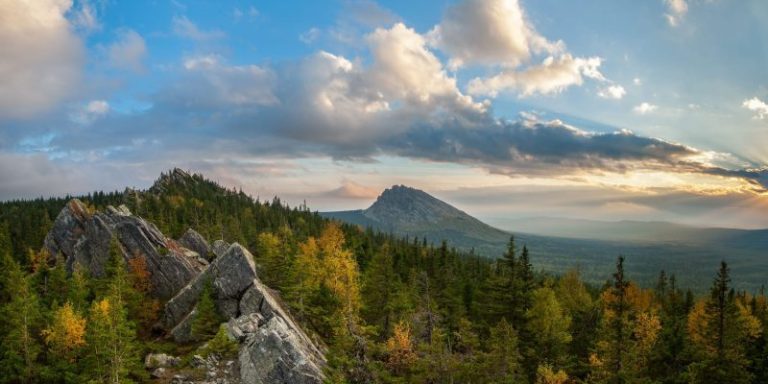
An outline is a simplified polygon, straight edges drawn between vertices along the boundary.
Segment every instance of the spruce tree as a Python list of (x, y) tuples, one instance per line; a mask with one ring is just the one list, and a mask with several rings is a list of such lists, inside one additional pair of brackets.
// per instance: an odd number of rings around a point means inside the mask
[(729, 269), (727, 265), (723, 260), (710, 290), (710, 295), (703, 308), (700, 318), (703, 322), (700, 328), (701, 335), (693, 335), (698, 344), (698, 350), (701, 355), (701, 360), (691, 365), (691, 381), (696, 384), (723, 383), (749, 383), (752, 375), (747, 371), (748, 362), (745, 355), (745, 345), (748, 340), (748, 336), (743, 319), (736, 302), (734, 290), (729, 287), (730, 282)]
[(36, 291), (32, 286), (30, 279), (22, 270), (18, 263), (12, 260), (5, 263), (4, 280), (4, 286), (6, 290), (13, 290), (10, 294), (10, 301), (0, 308), (0, 317), (2, 317), (2, 341), (0, 348), (0, 381), (12, 383), (16, 382), (25, 383), (35, 382), (40, 370), (35, 361), (42, 350), (37, 336), (40, 332), (42, 317), (40, 301)]
[(194, 340), (201, 341), (205, 341), (211, 339), (217, 332), (223, 320), (217, 311), (213, 295), (214, 294), (211, 280), (207, 279), (204, 284), (197, 304), (195, 308), (196, 312), (191, 324), (191, 335)]

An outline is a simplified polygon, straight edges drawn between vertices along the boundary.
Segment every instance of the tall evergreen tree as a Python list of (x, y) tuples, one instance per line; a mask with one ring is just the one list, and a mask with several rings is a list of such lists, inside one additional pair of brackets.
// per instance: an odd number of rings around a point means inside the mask
[(692, 312), (689, 328), (693, 333), (691, 337), (697, 345), (701, 358), (698, 362), (691, 365), (691, 382), (697, 384), (720, 383), (749, 383), (752, 375), (747, 371), (748, 362), (745, 355), (745, 345), (749, 336), (745, 327), (744, 320), (737, 305), (734, 291), (729, 286), (730, 280), (728, 265), (723, 261), (711, 288), (709, 297), (702, 307), (703, 311)]
[(42, 316), (39, 298), (30, 281), (16, 261), (8, 259), (4, 264), (4, 286), (6, 290), (13, 290), (10, 294), (10, 301), (0, 308), (0, 316), (3, 320), (2, 333), (2, 341), (0, 348), (0, 382), (19, 383), (30, 383), (35, 382), (39, 374), (39, 368), (36, 363), (41, 347), (37, 336), (40, 332)]

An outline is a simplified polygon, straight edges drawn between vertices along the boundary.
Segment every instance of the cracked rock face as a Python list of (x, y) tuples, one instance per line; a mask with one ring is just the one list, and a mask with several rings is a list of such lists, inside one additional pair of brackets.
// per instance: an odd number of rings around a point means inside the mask
[(211, 260), (214, 256), (213, 251), (211, 247), (204, 237), (194, 230), (190, 228), (182, 236), (177, 242), (184, 247), (197, 253), (201, 257), (207, 260)]
[(323, 379), (322, 368), (326, 362), (322, 353), (289, 315), (275, 294), (258, 279), (252, 255), (241, 245), (234, 243), (220, 256), (215, 259), (207, 269), (193, 280), (166, 304), (161, 323), (175, 340), (181, 342), (190, 341), (189, 329), (198, 299), (206, 281), (211, 281), (218, 311), (230, 318), (227, 327), (230, 335), (240, 343), (239, 358), (241, 380), (245, 383), (321, 383)]
[(166, 237), (152, 224), (133, 214), (123, 205), (118, 208), (110, 207), (104, 212), (90, 212), (86, 206), (77, 199), (73, 199), (60, 212), (45, 240), (44, 247), (54, 256), (61, 253), (65, 259), (67, 268), (71, 273), (76, 263), (84, 268), (94, 277), (100, 277), (104, 275), (109, 256), (110, 241), (115, 235), (126, 260), (144, 256), (152, 285), (152, 296), (164, 299), (170, 298), (205, 268), (205, 261), (199, 259), (196, 253), (180, 246)]

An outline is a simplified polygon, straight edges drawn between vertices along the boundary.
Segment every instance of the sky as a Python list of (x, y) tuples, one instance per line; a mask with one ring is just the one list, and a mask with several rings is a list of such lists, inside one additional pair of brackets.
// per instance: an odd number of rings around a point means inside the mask
[(763, 0), (587, 0), (576, 2), (553, 0), (349, 1), (232, 1), (0, 0), (0, 200), (148, 187), (162, 172), (178, 166), (267, 200), (276, 195), (293, 204), (304, 202), (317, 211), (366, 208), (383, 189), (398, 183), (422, 189), (478, 217), (502, 225), (505, 219), (541, 216), (610, 220), (663, 220), (701, 226), (768, 228), (768, 3)]

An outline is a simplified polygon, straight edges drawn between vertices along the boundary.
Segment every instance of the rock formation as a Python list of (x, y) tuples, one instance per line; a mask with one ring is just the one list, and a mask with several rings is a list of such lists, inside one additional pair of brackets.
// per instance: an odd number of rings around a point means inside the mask
[(178, 343), (190, 341), (190, 325), (195, 313), (195, 306), (206, 282), (211, 281), (218, 310), (229, 318), (228, 327), (230, 335), (240, 343), (239, 359), (241, 380), (247, 383), (322, 383), (322, 368), (326, 363), (322, 353), (289, 315), (275, 294), (258, 279), (252, 255), (243, 247), (236, 243), (230, 246), (224, 254), (216, 258), (207, 269), (193, 280), (166, 304), (161, 324)]
[(182, 236), (178, 241), (179, 244), (188, 249), (194, 251), (203, 258), (207, 260), (211, 260), (215, 256), (211, 247), (204, 237), (194, 230), (190, 228)]
[(106, 265), (109, 259), (109, 249), (112, 236), (116, 237), (126, 260), (136, 257), (144, 257), (151, 280), (153, 296), (163, 299), (170, 298), (205, 268), (208, 263), (195, 252), (179, 246), (175, 241), (166, 238), (154, 225), (131, 213), (125, 206), (107, 208), (106, 212), (93, 212), (79, 200), (73, 199), (60, 212), (45, 240), (44, 247), (54, 256), (60, 253), (65, 258), (67, 269), (71, 272), (77, 263), (95, 277), (100, 277), (104, 275)]
[[(323, 379), (322, 369), (326, 363), (324, 355), (291, 317), (279, 300), (277, 294), (261, 283), (257, 275), (253, 257), (245, 248), (236, 243), (230, 245), (219, 239), (211, 245), (198, 233), (190, 229), (177, 241), (167, 238), (152, 224), (130, 212), (125, 206), (109, 207), (103, 212), (94, 211), (77, 199), (73, 199), (60, 212), (45, 240), (44, 246), (53, 256), (62, 255), (70, 272), (77, 265), (87, 269), (93, 277), (103, 276), (109, 257), (111, 240), (116, 238), (125, 260), (144, 256), (152, 284), (153, 296), (167, 300), (158, 328), (178, 342), (191, 342), (191, 324), (198, 300), (206, 282), (211, 282), (218, 312), (228, 319), (227, 328), (231, 337), (240, 343), (238, 362), (234, 367), (226, 366), (223, 370), (240, 377), (236, 380), (246, 383), (275, 383), (308, 384), (321, 383)], [(169, 368), (160, 363), (153, 365), (156, 360), (169, 360), (165, 355), (151, 355), (147, 364), (152, 366), (152, 376), (165, 377)], [(184, 177), (181, 173), (174, 172), (171, 176)]]

